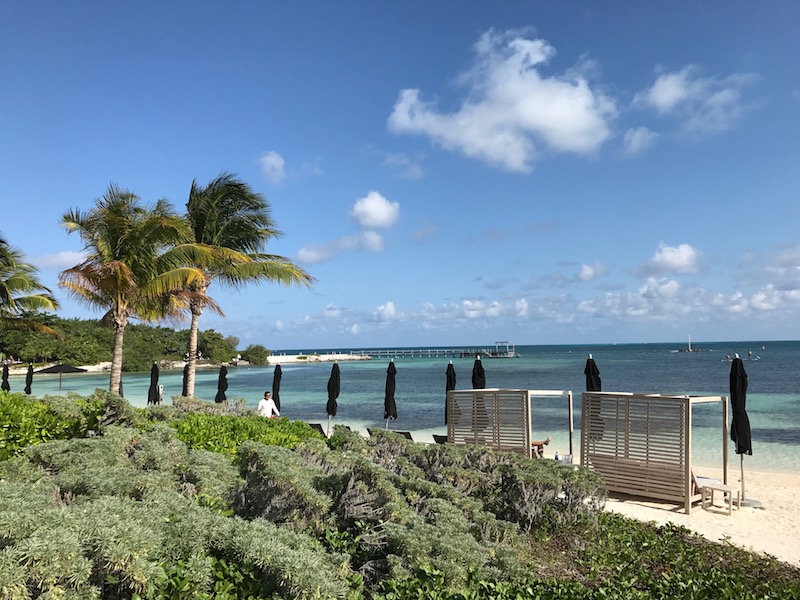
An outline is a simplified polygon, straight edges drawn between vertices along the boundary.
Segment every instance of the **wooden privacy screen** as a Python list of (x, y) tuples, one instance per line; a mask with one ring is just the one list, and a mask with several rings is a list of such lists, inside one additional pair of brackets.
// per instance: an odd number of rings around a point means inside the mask
[(722, 404), (723, 465), (726, 482), (727, 447), (726, 426), (727, 406), (725, 397), (701, 397), (653, 395), (602, 392), (584, 392), (582, 401), (581, 464), (599, 471), (604, 477), (606, 490), (675, 502), (684, 505), (686, 513), (690, 515), (692, 502), (700, 500), (699, 490), (693, 484), (691, 455), (692, 405), (703, 402), (718, 402)]
[(476, 444), (488, 446), (494, 449), (514, 451), (531, 458), (531, 424), (529, 390), (495, 389), (483, 389), (479, 390), (450, 390), (447, 395), (448, 409), (448, 442), (458, 444)]

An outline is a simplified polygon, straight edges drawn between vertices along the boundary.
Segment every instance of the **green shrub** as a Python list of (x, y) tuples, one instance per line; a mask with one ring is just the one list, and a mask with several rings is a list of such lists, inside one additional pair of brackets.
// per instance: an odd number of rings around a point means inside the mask
[(191, 447), (234, 455), (242, 443), (249, 440), (271, 445), (293, 448), (305, 440), (320, 437), (318, 433), (313, 431), (307, 424), (299, 421), (290, 421), (286, 418), (270, 419), (255, 416), (251, 417), (228, 416), (192, 413), (187, 413), (182, 419), (171, 422), (170, 425), (176, 429), (179, 438)]
[(677, 526), (657, 527), (601, 511), (604, 499), (596, 473), (482, 448), (417, 444), (391, 433), (379, 432), (367, 439), (338, 425), (327, 441), (301, 423), (205, 413), (207, 403), (134, 410), (120, 398), (100, 391), (88, 399), (70, 397), (10, 403), (7, 423), (44, 423), (54, 429), (53, 414), (62, 422), (76, 424), (77, 438), (14, 446), (14, 456), (0, 462), (0, 598), (339, 598), (430, 599), (615, 598), (800, 598), (800, 570), (728, 545), (710, 543)]

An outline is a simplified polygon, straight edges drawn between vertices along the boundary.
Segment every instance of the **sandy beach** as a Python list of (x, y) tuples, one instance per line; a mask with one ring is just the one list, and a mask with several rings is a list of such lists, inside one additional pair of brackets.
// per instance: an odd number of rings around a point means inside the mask
[[(683, 508), (673, 504), (632, 497), (610, 497), (605, 509), (636, 519), (664, 524), (669, 522), (686, 527), (715, 542), (729, 543), (762, 553), (771, 555), (785, 562), (800, 566), (800, 508), (796, 501), (800, 492), (800, 473), (752, 472), (745, 470), (746, 500), (758, 500), (762, 507), (757, 508), (744, 506), (739, 511), (734, 507), (732, 516), (728, 516), (727, 505), (723, 505), (721, 492), (715, 493), (715, 506), (702, 509), (699, 503), (694, 505), (691, 515), (684, 514)], [(739, 470), (731, 465), (729, 469), (729, 484), (739, 486)], [(722, 469), (702, 468), (698, 470), (705, 476), (722, 478)]]
[[(371, 360), (370, 356), (345, 353), (327, 353), (323, 354), (301, 354), (297, 355), (277, 354), (269, 356), (269, 365), (301, 364), (317, 362), (338, 362)], [(103, 362), (92, 365), (79, 365), (87, 372), (98, 372), (109, 371), (111, 367), (111, 362)], [(9, 375), (25, 375), (28, 367), (24, 364), (16, 364), (9, 367)], [(175, 361), (167, 367), (175, 370), (182, 369), (185, 363), (181, 361)], [(220, 364), (198, 364), (198, 368), (219, 368)], [(35, 371), (39, 370), (52, 364), (36, 366)]]

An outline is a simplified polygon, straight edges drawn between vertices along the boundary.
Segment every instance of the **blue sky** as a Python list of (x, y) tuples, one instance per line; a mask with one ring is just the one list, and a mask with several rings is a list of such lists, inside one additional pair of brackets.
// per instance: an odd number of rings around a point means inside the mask
[(182, 211), (193, 179), (204, 184), (225, 170), (237, 174), (268, 199), (283, 237), (271, 243), (268, 251), (294, 259), (317, 279), (312, 289), (260, 285), (238, 290), (210, 288), (227, 317), (204, 316), (201, 325), (275, 350), (432, 345), (491, 345), (498, 339), (524, 344), (761, 339), (797, 339), (800, 328), (800, 80), (797, 45), (800, 7), (795, 1), (747, 2), (413, 2), (5, 2), (0, 5), (0, 174), (2, 202), (1, 234), (23, 251), (62, 300), (64, 317), (98, 317), (57, 290), (57, 273), (80, 260), (81, 240), (58, 227), (67, 208), (88, 209), (113, 181), (149, 202), (165, 197)]

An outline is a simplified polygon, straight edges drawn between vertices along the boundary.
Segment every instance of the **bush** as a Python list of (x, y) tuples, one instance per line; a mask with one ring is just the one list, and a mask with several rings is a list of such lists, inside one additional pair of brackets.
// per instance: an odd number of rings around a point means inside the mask
[(61, 440), (98, 434), (102, 428), (115, 423), (132, 425), (142, 422), (137, 412), (120, 396), (98, 389), (93, 395), (85, 398), (71, 393), (67, 398), (48, 396), (41, 399), (33, 399), (21, 394), (0, 394), (0, 461), (21, 454), (25, 447), (53, 440)]
[(176, 429), (179, 438), (192, 448), (202, 449), (234, 455), (244, 441), (252, 440), (265, 444), (293, 448), (305, 440), (320, 437), (320, 435), (303, 422), (297, 421), (292, 422), (285, 418), (267, 419), (257, 416), (243, 417), (188, 413), (184, 417), (169, 424)]
[[(77, 422), (88, 437), (17, 446), (16, 456), (0, 462), (0, 596), (11, 598), (339, 598), (430, 599), (613, 598), (800, 598), (800, 570), (731, 546), (710, 543), (677, 526), (657, 527), (600, 511), (603, 499), (595, 473), (481, 448), (416, 444), (392, 433), (378, 432), (368, 440), (339, 426), (327, 441), (301, 423), (196, 413), (175, 406), (133, 410), (117, 396), (99, 393), (89, 399), (49, 398), (44, 402), (11, 406), (9, 414), (28, 419), (27, 410), (51, 411), (67, 422)], [(182, 423), (193, 448), (179, 439)], [(277, 442), (272, 447), (247, 437)]]

